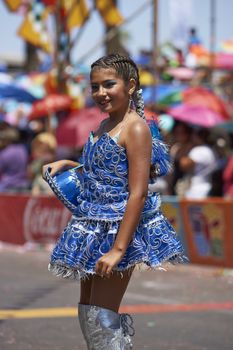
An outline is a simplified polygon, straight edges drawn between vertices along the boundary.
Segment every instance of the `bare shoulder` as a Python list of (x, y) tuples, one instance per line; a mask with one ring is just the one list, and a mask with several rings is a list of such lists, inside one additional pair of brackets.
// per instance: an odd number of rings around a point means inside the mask
[(128, 121), (125, 126), (125, 137), (126, 141), (129, 137), (130, 140), (142, 139), (150, 139), (151, 137), (150, 129), (149, 128), (145, 120), (141, 118), (135, 113), (134, 114)]

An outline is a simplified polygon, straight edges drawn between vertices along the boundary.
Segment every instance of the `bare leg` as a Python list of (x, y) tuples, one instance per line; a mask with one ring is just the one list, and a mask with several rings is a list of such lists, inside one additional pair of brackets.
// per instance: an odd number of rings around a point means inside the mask
[(89, 305), (90, 303), (91, 294), (93, 281), (93, 276), (91, 275), (87, 278), (89, 279), (81, 280), (80, 285), (80, 304), (82, 304)]
[[(79, 309), (79, 318), (81, 329), (87, 344), (88, 350), (100, 350), (121, 349), (127, 350), (132, 349), (131, 335), (127, 327), (125, 322), (127, 322), (124, 315), (118, 314), (118, 310), (132, 274), (132, 270), (121, 273), (123, 274), (113, 273), (110, 278), (103, 278), (97, 275), (92, 276), (88, 279), (84, 281), (81, 281), (81, 291)], [(133, 329), (131, 316), (126, 317), (130, 317), (129, 325), (132, 331)]]
[(88, 326), (87, 325), (88, 321), (88, 317), (87, 312), (88, 314), (89, 308), (90, 300), (93, 277), (91, 274), (88, 279), (84, 280), (81, 280), (80, 285), (80, 301), (78, 307), (78, 315), (80, 327), (87, 345), (87, 349), (89, 350), (93, 350), (91, 343)]
[(113, 311), (118, 312), (120, 304), (126, 290), (132, 274), (132, 271), (126, 271), (121, 274), (114, 272), (110, 278), (103, 278), (94, 274), (92, 283), (90, 301), (90, 305), (93, 305), (109, 309)]

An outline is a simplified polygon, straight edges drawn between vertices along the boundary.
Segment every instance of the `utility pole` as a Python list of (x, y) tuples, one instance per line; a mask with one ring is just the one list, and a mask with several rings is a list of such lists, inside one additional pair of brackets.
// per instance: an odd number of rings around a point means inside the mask
[(62, 0), (57, 0), (56, 4), (55, 17), (56, 42), (55, 47), (54, 64), (56, 68), (57, 72), (57, 88), (58, 92), (62, 93), (66, 93), (66, 80), (64, 72), (66, 67), (70, 62), (70, 57), (68, 49), (69, 49), (69, 34), (67, 30), (65, 20), (62, 16), (61, 12), (62, 8)]
[(36, 46), (33, 45), (27, 41), (25, 41), (24, 44), (25, 50), (24, 48), (25, 56), (25, 61), (24, 65), (25, 71), (31, 73), (29, 72), (36, 71), (38, 68), (39, 62), (37, 53), (37, 49)]
[[(152, 25), (152, 60), (151, 64), (153, 75), (155, 79), (156, 82), (157, 78), (157, 67), (158, 47), (158, 0), (153, 0), (152, 3), (152, 12), (153, 16)], [(156, 102), (156, 88), (154, 85), (154, 88), (152, 90), (152, 100), (155, 104)]]
[(216, 0), (210, 0), (210, 74), (209, 79), (211, 84), (212, 84), (213, 78), (213, 73), (215, 65), (215, 61), (216, 45)]

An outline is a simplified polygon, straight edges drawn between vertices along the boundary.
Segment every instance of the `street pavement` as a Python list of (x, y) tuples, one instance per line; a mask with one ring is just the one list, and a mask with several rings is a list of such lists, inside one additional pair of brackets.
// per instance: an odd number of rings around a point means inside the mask
[[(167, 271), (159, 270), (155, 271), (135, 271), (122, 304), (121, 312), (128, 312), (133, 315), (136, 332), (134, 339), (134, 350), (233, 350), (233, 270), (187, 264), (168, 267)], [(77, 305), (79, 297), (79, 283), (58, 278), (47, 271), (47, 266), (50, 254), (48, 249), (35, 247), (28, 249), (5, 246), (0, 246), (0, 350), (86, 350), (77, 319)]]

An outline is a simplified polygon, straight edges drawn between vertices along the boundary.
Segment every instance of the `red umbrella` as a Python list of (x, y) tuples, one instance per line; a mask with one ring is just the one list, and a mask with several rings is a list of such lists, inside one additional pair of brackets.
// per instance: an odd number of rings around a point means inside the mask
[(205, 127), (211, 127), (215, 126), (224, 121), (224, 119), (221, 114), (218, 113), (210, 109), (205, 106), (198, 106), (187, 104), (182, 104), (169, 110), (168, 109), (168, 114), (172, 116), (173, 118), (184, 122), (202, 126)]
[(213, 92), (201, 87), (196, 87), (194, 88), (189, 88), (185, 90), (182, 92), (183, 98), (183, 102), (192, 106), (201, 107), (203, 107), (209, 109), (214, 112), (215, 112), (221, 116), (222, 120), (229, 120), (230, 118), (229, 114), (227, 110), (225, 102)]
[(65, 119), (60, 122), (56, 132), (57, 139), (59, 144), (62, 145), (74, 147), (82, 147), (85, 143), (91, 131), (95, 131), (98, 127), (101, 121), (107, 117), (107, 115), (103, 113), (96, 107), (89, 108), (85, 108), (81, 110), (76, 111), (72, 111)]
[(39, 101), (36, 101), (32, 106), (31, 113), (30, 111), (29, 117), (28, 115), (29, 120), (37, 119), (38, 118), (43, 117), (52, 113), (68, 109), (70, 107), (72, 100), (70, 96), (63, 94), (52, 94), (47, 96), (43, 99)]
[[(72, 111), (65, 119), (60, 122), (56, 132), (57, 139), (59, 144), (62, 145), (74, 147), (82, 147), (85, 143), (91, 131), (95, 131), (98, 127), (100, 123), (103, 119), (107, 118), (108, 116), (107, 114), (103, 113), (96, 107), (89, 108), (85, 108), (81, 110), (76, 111)], [(145, 116), (148, 121), (153, 120), (157, 121), (157, 115), (153, 112), (148, 109), (145, 109)]]

